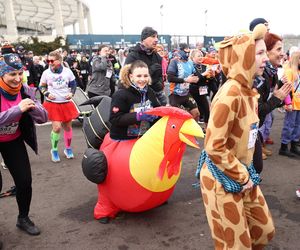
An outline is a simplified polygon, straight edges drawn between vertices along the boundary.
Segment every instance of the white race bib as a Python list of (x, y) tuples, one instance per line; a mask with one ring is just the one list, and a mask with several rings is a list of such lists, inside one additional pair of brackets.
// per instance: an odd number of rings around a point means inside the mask
[(252, 123), (254, 124), (251, 124), (249, 135), (248, 148), (249, 149), (253, 148), (255, 146), (256, 138), (257, 140), (258, 128), (258, 124), (256, 123)]

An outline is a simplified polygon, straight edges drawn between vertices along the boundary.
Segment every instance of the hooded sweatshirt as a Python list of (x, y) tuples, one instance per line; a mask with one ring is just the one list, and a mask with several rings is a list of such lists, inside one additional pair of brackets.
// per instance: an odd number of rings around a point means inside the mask
[(255, 40), (262, 39), (266, 31), (265, 25), (257, 25), (253, 33), (232, 37), (221, 42), (219, 53), (222, 69), (228, 80), (220, 89), (214, 98), (211, 108), (211, 113), (206, 134), (205, 145), (205, 150), (214, 164), (230, 178), (244, 185), (249, 180), (249, 174), (246, 167), (250, 165), (252, 161), (259, 120), (258, 115), (258, 97), (257, 90), (252, 88), (252, 85), (255, 74), (256, 67), (255, 60)]

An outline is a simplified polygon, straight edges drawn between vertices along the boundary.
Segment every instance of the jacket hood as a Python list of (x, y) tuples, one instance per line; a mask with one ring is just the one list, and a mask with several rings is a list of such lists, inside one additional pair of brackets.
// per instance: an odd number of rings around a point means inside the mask
[(266, 25), (262, 24), (258, 24), (254, 29), (252, 33), (249, 33), (236, 36), (224, 40), (220, 43), (219, 56), (220, 62), (222, 66), (222, 69), (225, 75), (229, 79), (233, 79), (235, 80), (247, 88), (252, 88), (254, 78), (256, 69), (255, 58), (255, 40), (263, 39), (267, 31)]

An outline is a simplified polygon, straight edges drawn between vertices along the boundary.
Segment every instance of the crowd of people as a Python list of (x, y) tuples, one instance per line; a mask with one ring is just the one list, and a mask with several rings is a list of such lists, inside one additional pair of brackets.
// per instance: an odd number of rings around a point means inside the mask
[[(69, 159), (75, 158), (71, 146), (72, 136), (72, 120), (78, 116), (78, 112), (72, 100), (77, 86), (87, 93), (88, 98), (104, 95), (112, 97), (111, 114), (110, 121), (112, 125), (110, 133), (112, 139), (120, 141), (136, 138), (143, 135), (158, 117), (150, 115), (144, 112), (154, 107), (169, 105), (187, 110), (201, 126), (206, 133), (205, 145), (202, 154), (204, 163), (199, 173), (203, 200), (209, 224), (216, 247), (237, 249), (264, 246), (273, 237), (274, 229), (272, 218), (259, 186), (260, 179), (259, 175), (263, 169), (263, 162), (274, 153), (266, 145), (274, 143), (271, 137), (272, 122), (276, 117), (274, 110), (278, 109), (285, 113), (284, 122), (282, 126), (280, 156), (300, 159), (300, 48), (294, 48), (285, 54), (283, 50), (283, 39), (270, 31), (268, 22), (262, 18), (256, 18), (250, 24), (250, 32), (226, 38), (217, 46), (191, 48), (188, 44), (182, 43), (172, 52), (158, 42), (158, 32), (151, 27), (145, 27), (141, 33), (141, 42), (130, 48), (116, 50), (106, 45), (101, 45), (97, 51), (91, 55), (59, 49), (51, 52), (45, 57), (35, 55), (21, 46), (14, 47), (9, 44), (4, 44), (1, 49), (0, 68), (0, 151), (6, 168), (10, 171), (16, 186), (16, 198), (19, 210), (16, 226), (32, 235), (38, 235), (41, 231), (28, 217), (32, 192), (30, 163), (24, 141), (37, 152), (37, 143), (34, 123), (43, 123), (50, 120), (52, 124), (50, 157), (53, 162), (60, 162), (58, 149), (61, 127), (64, 132), (64, 154)], [(239, 220), (228, 215), (228, 209), (234, 209)], [(255, 223), (254, 217), (264, 217), (267, 223)], [(253, 234), (254, 228), (259, 228), (262, 232), (258, 238)], [(300, 188), (295, 192), (300, 199)], [(224, 228), (229, 228), (230, 233), (225, 233)]]

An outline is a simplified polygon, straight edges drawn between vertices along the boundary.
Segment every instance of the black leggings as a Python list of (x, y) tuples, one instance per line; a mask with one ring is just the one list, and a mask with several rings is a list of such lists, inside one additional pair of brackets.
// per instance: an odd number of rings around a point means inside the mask
[(262, 136), (260, 132), (258, 130), (258, 135), (256, 140), (254, 153), (253, 156), (253, 165), (257, 172), (257, 173), (261, 173), (263, 169), (262, 149)]
[(196, 89), (198, 90), (190, 90), (190, 93), (196, 102), (199, 110), (200, 112), (200, 116), (203, 116), (204, 120), (204, 121), (207, 125), (209, 119), (210, 111), (209, 103), (207, 99), (207, 95), (200, 95), (199, 92), (199, 88)]
[(28, 154), (23, 140), (21, 136), (16, 139), (12, 141), (6, 142), (0, 142), (0, 150), (3, 159), (13, 178), (14, 182), (16, 186), (16, 198), (19, 210), (19, 218), (23, 218), (28, 216), (29, 212), (32, 194), (32, 188), (31, 183), (32, 185), (31, 169)]

